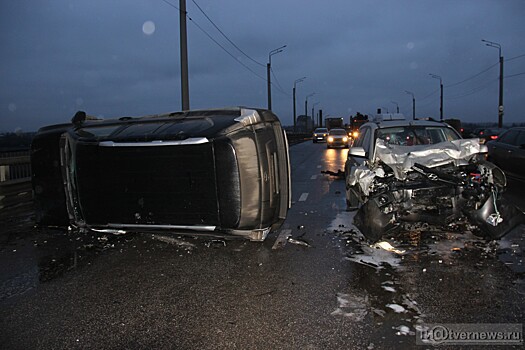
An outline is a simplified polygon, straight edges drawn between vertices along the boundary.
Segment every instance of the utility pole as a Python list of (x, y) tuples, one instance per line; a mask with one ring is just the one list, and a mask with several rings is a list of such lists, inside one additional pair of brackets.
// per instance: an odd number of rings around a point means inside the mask
[(417, 119), (415, 117), (415, 97), (414, 93), (405, 90), (406, 93), (411, 95), (412, 96), (413, 114), (413, 120)]
[(504, 105), (503, 104), (503, 69), (504, 59), (501, 52), (501, 44), (482, 39), (482, 42), (486, 42), (486, 46), (497, 48), (499, 51), (500, 77), (499, 75), (499, 92), (498, 115), (498, 128), (502, 128), (503, 126)]
[(396, 113), (399, 114), (399, 106), (397, 102), (393, 101), (390, 102), (396, 105)]
[(293, 112), (294, 132), (296, 132), (296, 84), (302, 82), (307, 77), (303, 77), (294, 81), (293, 92)]
[(271, 56), (278, 53), (282, 52), (286, 45), (283, 46), (278, 48), (270, 51), (269, 54), (269, 60), (267, 66), (267, 79), (268, 99), (268, 110), (272, 111), (271, 91)]
[(312, 93), (306, 96), (305, 101), (305, 116), (307, 117), (308, 115), (307, 110), (308, 112), (307, 105), (308, 98), (316, 94), (315, 92)]
[(442, 122), (443, 118), (443, 85), (441, 76), (436, 75), (431, 73), (428, 74), (433, 78), (441, 80), (440, 81), (440, 119)]
[(189, 97), (188, 61), (187, 44), (187, 37), (186, 14), (187, 16), (186, 7), (186, 0), (179, 0), (179, 4), (180, 32), (180, 44), (181, 78), (181, 94), (182, 110), (190, 110)]

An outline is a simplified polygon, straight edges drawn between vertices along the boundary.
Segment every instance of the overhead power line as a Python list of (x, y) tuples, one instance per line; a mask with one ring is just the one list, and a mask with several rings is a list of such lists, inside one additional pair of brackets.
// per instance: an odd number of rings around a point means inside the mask
[(472, 95), (486, 89), (487, 88), (491, 86), (494, 82), (498, 80), (498, 78), (494, 79), (492, 79), (488, 81), (484, 84), (473, 89), (469, 91), (455, 96), (451, 96), (447, 97), (447, 100), (453, 100), (458, 99)]
[(496, 63), (490, 66), (478, 73), (474, 75), (459, 82), (453, 83), (454, 84), (445, 85), (446, 88), (448, 88), (456, 86), (464, 83), (475, 78), (488, 71), (499, 64), (499, 62)]
[[(218, 46), (224, 51), (238, 63), (254, 75), (260, 79), (266, 81), (266, 78), (255, 71), (241, 61), (226, 48), (214, 38), (190, 16), (186, 10), (186, 17), (201, 31), (213, 42)], [(256, 61), (252, 59), (241, 50), (232, 42), (227, 38), (227, 40), (246, 56), (256, 63), (265, 66)], [(170, 2), (166, 0), (162, 0), (163, 2), (181, 12), (179, 8)], [(277, 90), (286, 96), (291, 98), (280, 86), (276, 86)], [(226, 37), (214, 23), (204, 14), (217, 29), (222, 35)], [(196, 3), (192, 0), (199, 9), (204, 13)], [(272, 82), (271, 85), (275, 86)]]
[(511, 74), (513, 75), (504, 76), (504, 78), (509, 78), (521, 75), (525, 75), (525, 72), (521, 72), (523, 73)]
[(251, 57), (247, 54), (232, 41), (211, 19), (197, 3), (195, 0), (191, 0), (197, 7), (201, 12), (208, 20), (217, 30), (225, 39), (241, 53), (247, 58), (253, 62), (265, 68), (265, 64), (263, 64), (257, 61)]
[[(190, 17), (187, 11), (186, 10), (186, 15), (189, 20), (211, 40), (231, 57), (246, 69), (259, 78), (263, 80), (267, 80), (263, 77), (246, 65), (236, 57), (230, 52), (222, 45), (216, 40), (194, 20)], [(163, 2), (176, 9), (180, 12), (180, 9), (176, 6), (166, 0), (162, 0)]]
[(525, 54), (521, 54), (521, 55), (516, 56), (509, 59), (505, 59), (505, 62), (508, 62), (513, 60), (516, 59), (520, 58), (525, 57)]

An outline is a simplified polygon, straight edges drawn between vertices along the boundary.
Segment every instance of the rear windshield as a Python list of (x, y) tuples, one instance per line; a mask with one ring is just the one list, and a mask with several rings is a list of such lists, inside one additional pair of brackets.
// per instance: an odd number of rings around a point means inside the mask
[(425, 127), (421, 126), (407, 126), (401, 127), (383, 128), (378, 130), (378, 138), (383, 140), (386, 144), (408, 146), (417, 145), (434, 144), (442, 142), (457, 140), (461, 138), (453, 129), (439, 126), (429, 126)]

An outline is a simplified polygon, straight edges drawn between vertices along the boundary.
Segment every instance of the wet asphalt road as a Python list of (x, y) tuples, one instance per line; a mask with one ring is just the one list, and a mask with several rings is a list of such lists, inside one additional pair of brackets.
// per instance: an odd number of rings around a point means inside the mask
[[(486, 242), (468, 233), (427, 232), (406, 234), (388, 239), (389, 243), (405, 253), (398, 254), (367, 246), (353, 230), (351, 224), (353, 213), (345, 210), (344, 181), (321, 173), (322, 169), (336, 171), (343, 168), (347, 150), (327, 150), (324, 144), (306, 142), (292, 147), (293, 204), (285, 224), (262, 243), (197, 237), (163, 236), (146, 233), (115, 236), (33, 228), (32, 213), (26, 210), (2, 220), (0, 246), (0, 349), (147, 348), (172, 349), (360, 349), (425, 348), (416, 345), (415, 329), (426, 323), (523, 323), (525, 310), (523, 254), (525, 227), (518, 227), (499, 243)], [(511, 183), (510, 198), (523, 208), (524, 185)], [(289, 242), (278, 240), (287, 234), (296, 240)]]

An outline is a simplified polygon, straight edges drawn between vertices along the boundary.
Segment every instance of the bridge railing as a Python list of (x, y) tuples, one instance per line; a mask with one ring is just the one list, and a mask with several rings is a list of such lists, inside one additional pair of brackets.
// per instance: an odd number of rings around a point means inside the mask
[(16, 151), (0, 152), (0, 210), (19, 206), (27, 203), (32, 200), (30, 155), (28, 150)]

